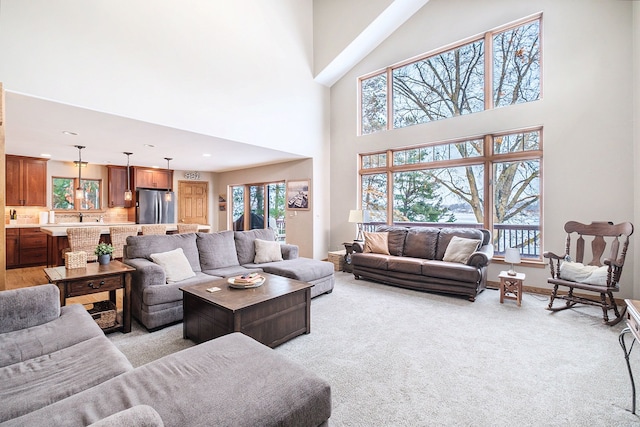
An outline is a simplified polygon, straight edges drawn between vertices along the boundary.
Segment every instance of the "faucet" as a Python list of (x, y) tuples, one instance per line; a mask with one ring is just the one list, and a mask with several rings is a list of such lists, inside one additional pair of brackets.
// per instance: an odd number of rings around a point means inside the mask
[(81, 211), (79, 214), (79, 222), (81, 222), (82, 224), (83, 220), (83, 214)]

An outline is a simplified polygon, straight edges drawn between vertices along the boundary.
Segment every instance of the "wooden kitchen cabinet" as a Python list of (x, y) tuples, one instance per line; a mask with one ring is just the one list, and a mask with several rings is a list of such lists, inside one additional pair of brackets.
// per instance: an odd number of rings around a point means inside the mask
[(135, 167), (134, 176), (134, 188), (147, 188), (170, 189), (172, 188), (173, 178), (173, 171), (166, 169), (159, 169), (149, 168)]
[(6, 206), (46, 206), (47, 168), (47, 159), (8, 155), (6, 155)]
[(15, 228), (6, 228), (6, 268), (12, 268), (19, 267), (20, 262), (19, 255), (19, 229)]
[(46, 265), (47, 261), (47, 236), (36, 227), (28, 228), (6, 228), (6, 260), (7, 268), (11, 268)]
[[(107, 166), (108, 170), (108, 207), (112, 208), (115, 207), (132, 207), (132, 201), (124, 201), (124, 193), (127, 188), (127, 168), (120, 166)], [(133, 185), (129, 182), (129, 188), (133, 190)]]

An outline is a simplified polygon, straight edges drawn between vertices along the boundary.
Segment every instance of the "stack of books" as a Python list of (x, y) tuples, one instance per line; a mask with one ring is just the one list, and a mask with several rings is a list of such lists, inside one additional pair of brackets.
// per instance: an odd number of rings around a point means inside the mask
[(257, 273), (249, 273), (251, 274), (247, 274), (233, 277), (233, 280), (234, 284), (239, 285), (245, 285), (247, 286), (255, 284), (263, 280), (263, 276)]

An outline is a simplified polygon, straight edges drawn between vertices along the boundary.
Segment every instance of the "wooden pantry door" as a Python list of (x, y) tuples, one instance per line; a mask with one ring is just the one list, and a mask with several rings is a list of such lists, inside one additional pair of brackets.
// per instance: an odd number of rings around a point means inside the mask
[(198, 181), (178, 181), (178, 223), (187, 223), (208, 224), (208, 182)]

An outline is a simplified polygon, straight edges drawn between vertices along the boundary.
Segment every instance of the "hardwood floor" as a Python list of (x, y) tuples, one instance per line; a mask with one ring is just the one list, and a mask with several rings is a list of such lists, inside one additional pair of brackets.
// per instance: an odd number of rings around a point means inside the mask
[(6, 270), (6, 289), (8, 290), (49, 283), (44, 273), (44, 266), (40, 266), (38, 267), (32, 267), (12, 269)]
[[(31, 267), (11, 269), (6, 270), (6, 289), (9, 290), (44, 284), (49, 283), (44, 273), (44, 266), (37, 267)], [(108, 292), (101, 292), (80, 297), (76, 297), (67, 299), (67, 304), (77, 303), (87, 305), (100, 301), (108, 300), (109, 296)], [(118, 290), (116, 295), (117, 301), (117, 307), (122, 310), (122, 291)]]

